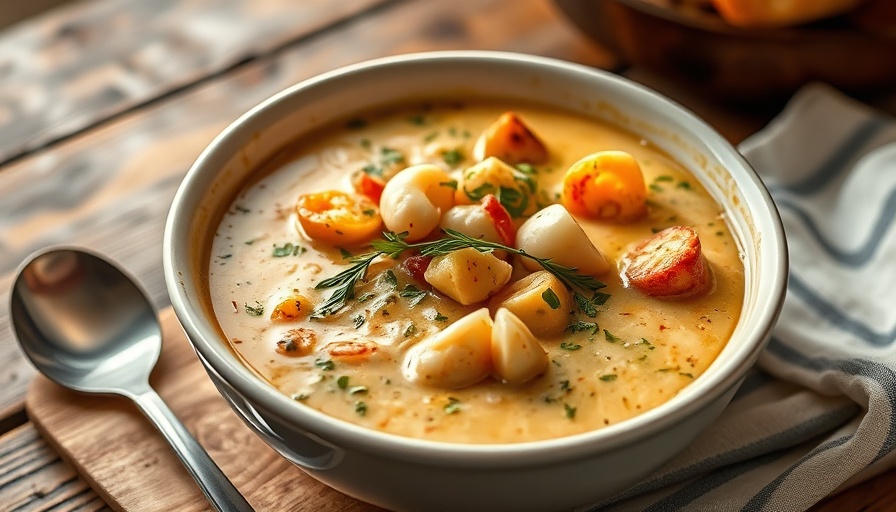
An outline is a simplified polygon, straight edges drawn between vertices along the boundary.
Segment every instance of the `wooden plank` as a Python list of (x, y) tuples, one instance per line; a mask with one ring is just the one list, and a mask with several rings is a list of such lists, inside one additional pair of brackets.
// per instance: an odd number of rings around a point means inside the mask
[(305, 0), (301, 2), (286, 0), (172, 0), (165, 1), (105, 0), (75, 2), (14, 26), (0, 34), (0, 162), (68, 136), (129, 109), (210, 76), (253, 57), (265, 54), (320, 31), (333, 24), (394, 0)]
[[(63, 243), (87, 246), (112, 257), (138, 277), (160, 307), (168, 304), (161, 269), (161, 241), (165, 217), (178, 183), (201, 150), (228, 123), (265, 98), (295, 82), (333, 68), (371, 58), (411, 51), (465, 48), (511, 50), (570, 59), (590, 65), (611, 66), (614, 60), (579, 36), (575, 29), (561, 20), (549, 0), (456, 0), (449, 3), (418, 0), (374, 13), (340, 29), (244, 66), (232, 73), (132, 113), (48, 150), (6, 166), (0, 176), (0, 303), (6, 304), (15, 268), (30, 253), (46, 245)], [(0, 330), (0, 381), (9, 383), (0, 389), (0, 414), (20, 406), (28, 378), (33, 374), (7, 328)], [(0, 308), (0, 326), (8, 322), (8, 310)]]
[[(208, 509), (208, 503), (165, 440), (139, 412), (134, 404), (121, 397), (77, 394), (40, 377), (32, 382), (26, 402), (28, 413), (41, 433), (115, 510), (151, 512), (161, 510), (195, 511)], [(160, 315), (163, 327), (163, 352), (153, 374), (152, 385), (250, 503), (259, 510), (346, 511), (374, 511), (378, 509), (328, 488), (293, 465), (265, 444), (233, 412), (208, 378), (186, 338), (172, 310), (168, 308)], [(14, 462), (13, 478), (41, 461), (25, 451), (21, 463)], [(32, 450), (42, 450), (45, 446), (31, 443)]]
[(70, 466), (63, 462), (59, 455), (43, 440), (32, 423), (17, 428), (0, 436), (0, 507), (4, 510), (75, 510), (90, 511), (109, 510), (108, 506)]

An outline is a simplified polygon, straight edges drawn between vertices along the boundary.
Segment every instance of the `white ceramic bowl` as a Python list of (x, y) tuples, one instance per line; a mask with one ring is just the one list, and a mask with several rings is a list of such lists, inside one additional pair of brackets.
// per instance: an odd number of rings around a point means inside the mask
[[(565, 509), (605, 498), (632, 485), (682, 450), (724, 409), (767, 342), (781, 306), (787, 275), (787, 255), (780, 218), (763, 184), (736, 150), (704, 122), (670, 100), (616, 75), (565, 62), (526, 55), (489, 52), (438, 52), (381, 59), (336, 70), (296, 85), (268, 99), (232, 124), (202, 153), (182, 183), (169, 214), (164, 241), (164, 264), (168, 289), (175, 312), (217, 388), (248, 425), (281, 454), (324, 483), (359, 499), (397, 510), (538, 511)], [(346, 423), (295, 402), (260, 379), (241, 364), (225, 343), (209, 306), (204, 269), (217, 214), (240, 187), (249, 171), (286, 143), (326, 123), (378, 104), (452, 94), (460, 98), (483, 97), (530, 101), (579, 112), (616, 124), (649, 139), (693, 172), (724, 207), (744, 253), (746, 284), (743, 312), (732, 337), (711, 367), (670, 401), (629, 420), (596, 431), (558, 439), (507, 445), (474, 445), (439, 443), (390, 435)]]

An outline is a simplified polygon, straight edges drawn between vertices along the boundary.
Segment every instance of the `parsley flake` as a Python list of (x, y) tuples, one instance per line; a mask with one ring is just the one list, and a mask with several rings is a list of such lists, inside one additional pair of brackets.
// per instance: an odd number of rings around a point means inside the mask
[(564, 350), (570, 351), (574, 351), (578, 350), (582, 348), (581, 345), (571, 342), (561, 342), (560, 344), (560, 348)]
[(618, 375), (614, 374), (604, 374), (599, 377), (600, 380), (606, 382), (611, 382), (616, 380)]
[(459, 413), (461, 410), (461, 402), (456, 398), (452, 397), (448, 397), (448, 402), (443, 408), (444, 412), (449, 415)]
[(365, 402), (361, 401), (357, 401), (355, 404), (355, 412), (360, 416), (365, 416), (367, 412), (367, 405)]
[(555, 310), (559, 308), (561, 304), (559, 298), (553, 290), (549, 286), (541, 295), (544, 301), (551, 309)]
[(569, 419), (574, 419), (576, 414), (577, 408), (569, 405), (570, 404), (564, 403), (564, 410), (565, 416)]
[(604, 329), (603, 331), (605, 336), (605, 339), (609, 342), (614, 343), (620, 341), (621, 339), (608, 331), (608, 330)]
[(314, 364), (319, 368), (325, 371), (330, 371), (335, 369), (335, 363), (331, 360), (317, 359)]
[(257, 301), (256, 300), (254, 306), (249, 305), (248, 303), (244, 303), (244, 307), (247, 314), (251, 316), (261, 316), (264, 312), (264, 305)]

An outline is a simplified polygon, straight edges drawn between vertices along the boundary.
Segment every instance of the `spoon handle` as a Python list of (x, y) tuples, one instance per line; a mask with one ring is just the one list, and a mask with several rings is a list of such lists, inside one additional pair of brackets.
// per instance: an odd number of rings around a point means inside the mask
[(219, 511), (235, 512), (244, 511), (255, 511), (252, 507), (196, 440), (177, 418), (155, 391), (150, 389), (132, 397), (143, 412), (169, 442), (181, 460), (195, 480), (211, 504)]

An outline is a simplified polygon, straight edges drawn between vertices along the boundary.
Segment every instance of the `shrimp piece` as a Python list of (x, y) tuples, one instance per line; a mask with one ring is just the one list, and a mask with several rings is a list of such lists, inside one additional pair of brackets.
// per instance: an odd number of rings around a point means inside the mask
[(365, 196), (332, 190), (301, 195), (298, 199), (296, 207), (299, 223), (308, 237), (334, 245), (352, 245), (367, 241), (377, 235), (381, 231), (382, 220), (378, 206)]
[(455, 200), (457, 204), (476, 204), (490, 194), (500, 198), (500, 202), (512, 217), (520, 217), (530, 215), (536, 211), (538, 207), (536, 199), (537, 183), (535, 176), (515, 168), (496, 157), (489, 157), (465, 170), (462, 175), (455, 194)]
[(683, 226), (675, 226), (664, 230), (641, 242), (625, 255), (622, 260), (622, 270), (629, 283), (647, 295), (670, 298), (683, 298), (703, 293), (711, 289), (712, 275), (711, 270), (703, 254), (697, 233), (691, 228)]
[(454, 189), (456, 182), (440, 167), (430, 164), (421, 164), (406, 168), (386, 183), (380, 201), (380, 209), (383, 220), (388, 229), (397, 233), (407, 232), (406, 240), (410, 242), (417, 241), (425, 237), (438, 226), (442, 214), (454, 205)]
[(476, 160), (482, 160), (493, 156), (511, 164), (523, 163), (536, 164), (545, 163), (548, 159), (548, 150), (541, 141), (514, 112), (505, 112), (487, 128), (474, 145), (473, 155)]
[(564, 177), (562, 195), (562, 203), (572, 214), (607, 220), (626, 222), (633, 221), (647, 214), (646, 198), (647, 190), (639, 164), (632, 155), (621, 151), (602, 151), (585, 157), (571, 166)]
[(457, 205), (446, 211), (440, 222), (440, 228), (445, 229), (451, 229), (471, 237), (510, 246), (514, 243), (516, 230), (509, 213), (500, 203), (494, 195), (488, 194), (479, 205)]
[(378, 344), (372, 341), (338, 341), (326, 344), (325, 349), (331, 357), (348, 363), (357, 363), (362, 362), (375, 354), (379, 348)]
[(289, 329), (281, 339), (276, 342), (276, 352), (282, 355), (292, 357), (304, 356), (310, 354), (314, 349), (316, 342), (316, 335), (313, 330), (304, 328)]
[(403, 365), (403, 374), (408, 381), (419, 384), (446, 389), (459, 389), (475, 384), (489, 376), (492, 371), (492, 335), (493, 323), (486, 308), (482, 308), (461, 318), (443, 330), (413, 346), (407, 353)]
[(296, 294), (285, 299), (276, 305), (270, 316), (271, 320), (275, 322), (288, 322), (298, 320), (306, 316), (312, 310), (310, 300), (304, 296)]
[[(577, 268), (580, 273), (595, 277), (609, 270), (609, 264), (600, 251), (595, 247), (582, 228), (570, 214), (563, 205), (555, 204), (541, 210), (521, 225), (517, 231), (516, 247), (535, 257), (550, 259), (554, 262), (565, 266)], [(541, 265), (525, 257), (521, 262), (529, 271), (541, 270)]]
[(521, 384), (543, 373), (548, 366), (548, 357), (542, 346), (524, 322), (506, 308), (499, 308), (495, 315), (491, 338), (491, 354), (495, 374), (503, 381), (509, 384)]

